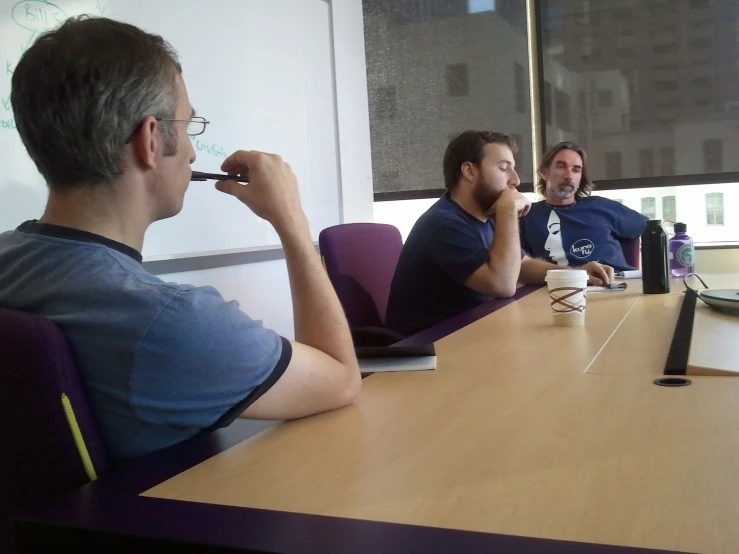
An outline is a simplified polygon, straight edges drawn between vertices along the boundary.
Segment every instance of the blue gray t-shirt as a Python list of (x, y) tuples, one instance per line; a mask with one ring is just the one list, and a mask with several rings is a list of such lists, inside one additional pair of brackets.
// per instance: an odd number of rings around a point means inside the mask
[(525, 251), (534, 257), (546, 260), (561, 266), (577, 267), (593, 261), (611, 266), (617, 271), (635, 269), (627, 264), (618, 238), (631, 239), (638, 238), (645, 228), (647, 217), (615, 201), (601, 197), (587, 197), (569, 205), (563, 206), (552, 206), (543, 201), (532, 204), (530, 212), (521, 219), (520, 230), (522, 246)]
[(467, 212), (446, 193), (426, 212), (416, 222), (403, 247), (392, 282), (386, 317), (386, 326), (402, 334), (409, 335), (434, 325), (489, 300), (490, 297), (467, 287), (464, 283), (474, 272), (489, 261), (489, 252), (494, 238), (494, 223), (492, 219), (483, 222)]
[(67, 336), (111, 460), (121, 461), (172, 445), (200, 432), (226, 426), (273, 385), (285, 371), (292, 354), (291, 343), (247, 316), (234, 301), (226, 302), (215, 289), (163, 282), (143, 269), (139, 252), (127, 246), (84, 231), (27, 221), (16, 230), (0, 234), (0, 306), (42, 315), (57, 324)]

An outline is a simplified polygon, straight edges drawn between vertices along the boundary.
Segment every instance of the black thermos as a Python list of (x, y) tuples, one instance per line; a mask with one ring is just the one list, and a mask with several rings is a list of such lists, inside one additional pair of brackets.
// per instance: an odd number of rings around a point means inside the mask
[(661, 294), (670, 292), (670, 284), (668, 260), (668, 247), (667, 236), (661, 225), (661, 220), (649, 220), (641, 236), (641, 250), (643, 293), (648, 294)]

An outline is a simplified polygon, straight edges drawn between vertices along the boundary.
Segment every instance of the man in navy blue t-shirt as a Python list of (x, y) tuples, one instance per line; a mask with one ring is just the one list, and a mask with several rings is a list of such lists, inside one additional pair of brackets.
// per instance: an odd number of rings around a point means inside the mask
[(538, 171), (539, 177), (537, 188), (546, 199), (533, 204), (530, 211), (521, 221), (521, 245), (529, 255), (563, 266), (574, 267), (596, 261), (620, 271), (633, 269), (626, 261), (618, 238), (638, 238), (644, 230), (647, 218), (635, 211), (607, 198), (590, 196), (593, 186), (588, 177), (586, 153), (572, 142), (563, 142), (552, 148), (544, 157)]
[[(517, 148), (514, 141), (504, 133), (467, 131), (452, 140), (446, 150), (443, 166), (447, 193), (419, 218), (404, 245), (392, 283), (385, 325), (403, 334), (411, 334), (433, 325), (495, 297), (509, 297), (515, 294), (517, 282), (543, 284), (547, 270), (559, 268), (548, 262), (528, 258), (520, 248), (519, 217), (527, 213), (532, 203), (515, 189), (519, 184), (513, 155)], [(613, 271), (593, 262), (583, 267), (590, 273), (593, 285), (608, 282)]]

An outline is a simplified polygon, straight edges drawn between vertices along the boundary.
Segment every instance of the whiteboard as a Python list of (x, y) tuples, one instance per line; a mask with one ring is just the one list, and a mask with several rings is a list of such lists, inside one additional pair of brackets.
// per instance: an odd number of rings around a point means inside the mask
[[(18, 0), (0, 0), (0, 232), (14, 228), (24, 221), (42, 216), (47, 196), (46, 185), (28, 156), (15, 129), (10, 98), (11, 76), (18, 59), (39, 33), (52, 28), (68, 17), (82, 14), (99, 15), (124, 21), (165, 37), (178, 52), (190, 99), (198, 114), (211, 122), (203, 136), (191, 137), (197, 157), (192, 169), (217, 173), (224, 158), (238, 148), (278, 153), (290, 163), (298, 179), (302, 202), (309, 219), (314, 240), (322, 228), (340, 223), (340, 185), (330, 6), (325, 0)], [(269, 224), (256, 216), (236, 199), (215, 191), (212, 182), (193, 182), (187, 193), (181, 214), (153, 224), (147, 233), (143, 253), (146, 260), (168, 259), (280, 245), (277, 235)]]

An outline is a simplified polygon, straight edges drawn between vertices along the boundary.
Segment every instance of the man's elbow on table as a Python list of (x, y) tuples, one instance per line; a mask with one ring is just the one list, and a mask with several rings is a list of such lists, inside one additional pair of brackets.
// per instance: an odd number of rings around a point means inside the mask
[(496, 298), (509, 298), (515, 295), (517, 288), (516, 278), (512, 276), (498, 274), (492, 270), (487, 265), (483, 265), (472, 274), (465, 282), (465, 286), (480, 293)]
[(340, 408), (353, 403), (360, 394), (362, 384), (360, 371), (356, 359), (342, 363), (316, 348), (292, 341), (292, 357), (284, 373), (272, 387), (242, 413), (241, 417), (251, 419), (266, 419), (283, 420), (300, 418)]

